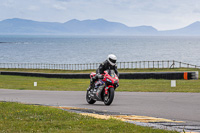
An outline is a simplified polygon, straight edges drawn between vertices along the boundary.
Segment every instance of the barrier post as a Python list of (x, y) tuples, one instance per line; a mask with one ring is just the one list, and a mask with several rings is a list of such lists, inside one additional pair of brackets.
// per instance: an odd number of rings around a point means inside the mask
[(136, 69), (137, 67), (137, 60), (135, 63)]
[(168, 61), (168, 69), (169, 67), (169, 59)]
[(162, 61), (162, 68), (164, 68), (164, 61)]
[(154, 67), (154, 60), (153, 62), (153, 69)]

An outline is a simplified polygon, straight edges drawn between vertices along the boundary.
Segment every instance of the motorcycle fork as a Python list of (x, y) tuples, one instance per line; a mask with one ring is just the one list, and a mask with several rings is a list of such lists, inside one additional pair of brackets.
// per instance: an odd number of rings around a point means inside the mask
[(107, 96), (108, 92), (109, 87), (110, 88), (114, 88), (114, 86), (110, 85), (109, 86), (105, 88), (105, 93)]
[(106, 86), (105, 91), (106, 96), (108, 93), (108, 89), (110, 88), (107, 87)]

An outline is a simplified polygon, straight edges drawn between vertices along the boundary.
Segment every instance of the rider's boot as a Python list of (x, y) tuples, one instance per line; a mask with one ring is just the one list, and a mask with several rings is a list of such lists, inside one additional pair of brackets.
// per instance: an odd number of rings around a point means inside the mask
[(94, 80), (95, 79), (91, 78), (89, 88), (88, 86), (88, 90), (92, 90), (90, 89), (94, 88)]
[(94, 87), (95, 89), (95, 82), (96, 80), (97, 82), (98, 78), (99, 77), (95, 76), (91, 78), (90, 81), (90, 85), (88, 89), (89, 90), (93, 89)]

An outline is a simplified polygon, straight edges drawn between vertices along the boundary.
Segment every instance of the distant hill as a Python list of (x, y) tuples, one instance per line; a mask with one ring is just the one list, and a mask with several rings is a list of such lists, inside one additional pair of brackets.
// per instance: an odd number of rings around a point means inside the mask
[(76, 19), (71, 20), (64, 23), (52, 22), (41, 22), (30, 20), (15, 18), (11, 19), (7, 19), (2, 21), (0, 21), (0, 34), (28, 34), (33, 35), (31, 34), (36, 34), (43, 35), (41, 34), (52, 35), (59, 35), (57, 34), (66, 35), (200, 35), (200, 22), (196, 22), (186, 27), (179, 29), (175, 30), (163, 31), (159, 31), (153, 27), (151, 26), (145, 26), (129, 27), (121, 23), (115, 22), (111, 22), (104, 19), (89, 20), (85, 20), (81, 21)]
[(42, 33), (40, 34), (48, 33), (50, 34), (64, 31), (62, 27), (62, 24), (60, 23), (42, 22), (38, 22), (36, 21), (21, 19), (16, 18), (12, 19), (8, 19), (1, 21), (0, 22), (0, 34), (37, 34)]
[(121, 23), (114, 22), (110, 22), (106, 20), (102, 19), (92, 20), (85, 20), (81, 21), (74, 19), (75, 20), (71, 20), (63, 24), (65, 28), (67, 33), (80, 34), (100, 34), (105, 35), (103, 34), (117, 35), (121, 35), (128, 34), (126, 35), (137, 34), (151, 34), (152, 32), (156, 32), (158, 31), (154, 28), (150, 26), (149, 26), (129, 27)]
[(16, 18), (12, 18), (14, 19), (8, 19), (1, 21), (0, 22), (0, 34), (57, 34), (78, 35), (149, 35), (153, 33), (156, 33), (157, 31), (156, 29), (150, 26), (129, 27), (123, 24), (115, 22), (110, 22), (106, 20), (102, 19), (92, 20), (85, 20), (81, 21), (74, 19), (64, 23), (40, 22), (35, 21)]
[(173, 30), (163, 31), (159, 33), (162, 35), (186, 35), (191, 36), (200, 35), (200, 22), (198, 21), (196, 22), (195, 22), (185, 27), (179, 29)]

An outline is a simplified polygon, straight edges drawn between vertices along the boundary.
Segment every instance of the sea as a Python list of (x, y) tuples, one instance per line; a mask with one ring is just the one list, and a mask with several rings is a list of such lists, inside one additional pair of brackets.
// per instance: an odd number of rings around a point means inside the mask
[(73, 64), (94, 63), (98, 63), (102, 62), (106, 59), (108, 54), (114, 54), (118, 57), (118, 62), (146, 61), (175, 60), (200, 66), (200, 37), (192, 36), (65, 36), (59, 35), (61, 36), (29, 35), (0, 35), (0, 63), (39, 63), (62, 64)]

